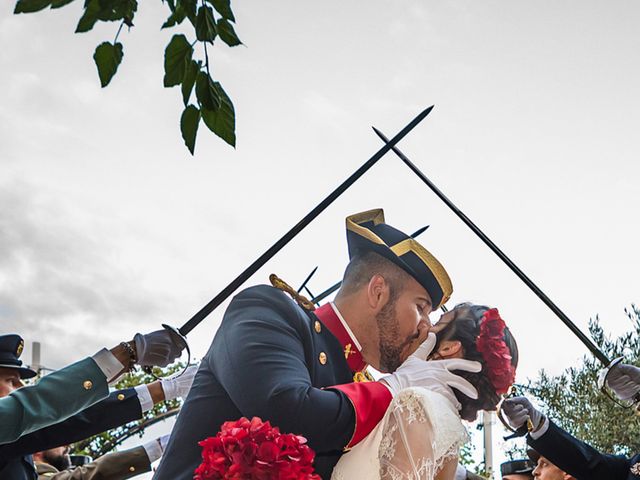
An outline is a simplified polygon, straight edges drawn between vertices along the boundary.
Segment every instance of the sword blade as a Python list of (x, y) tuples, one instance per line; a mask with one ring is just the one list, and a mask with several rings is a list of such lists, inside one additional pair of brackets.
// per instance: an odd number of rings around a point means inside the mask
[(242, 272), (211, 300), (187, 321), (179, 330), (182, 335), (186, 335), (224, 301), (288, 243), (365, 173), (397, 143), (426, 118), (433, 108), (431, 106), (421, 112), (408, 124), (340, 185), (286, 233), (273, 245)]
[[(606, 366), (610, 365), (610, 360), (569, 318), (517, 265), (478, 227), (408, 158), (395, 146), (392, 146), (392, 150), (452, 211), (461, 220), (527, 285), (542, 302), (549, 307), (554, 314), (569, 328), (596, 358)], [(388, 140), (384, 134), (374, 127), (373, 128), (376, 134), (387, 144)]]

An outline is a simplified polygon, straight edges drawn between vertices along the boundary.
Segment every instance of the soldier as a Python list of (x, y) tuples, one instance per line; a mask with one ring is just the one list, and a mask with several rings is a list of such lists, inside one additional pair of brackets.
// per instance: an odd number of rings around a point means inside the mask
[(37, 385), (18, 389), (22, 385), (22, 379), (35, 376), (36, 372), (23, 366), (19, 358), (22, 352), (24, 343), (19, 335), (0, 335), (0, 444), (14, 441), (25, 434), (62, 421), (76, 413), (108, 396), (108, 383), (123, 373), (131, 369), (135, 364), (165, 366), (173, 362), (180, 354), (185, 345), (178, 344), (172, 333), (166, 330), (161, 330), (144, 335), (138, 333), (131, 342), (123, 342), (110, 350), (102, 349), (93, 356), (72, 364), (45, 377)]
[[(385, 223), (383, 210), (373, 210), (346, 218), (350, 261), (335, 301), (316, 309), (277, 278), (272, 281), (278, 288), (262, 285), (249, 288), (239, 293), (230, 304), (208, 352), (204, 358), (172, 433), (168, 447), (154, 478), (158, 480), (191, 480), (201, 458), (200, 440), (216, 434), (224, 421), (256, 416), (269, 421), (283, 431), (303, 435), (316, 453), (315, 471), (328, 479), (343, 451), (360, 442), (379, 422), (397, 391), (397, 386), (423, 386), (454, 397), (450, 384), (477, 399), (477, 391), (465, 380), (449, 372), (446, 361), (417, 362), (401, 367), (404, 361), (427, 337), (430, 328), (429, 313), (446, 302), (452, 291), (450, 279), (439, 261), (414, 239)], [(391, 374), (388, 381), (367, 381), (366, 365)], [(463, 366), (478, 371), (477, 361)], [(298, 303), (293, 302), (282, 290), (290, 291)]]
[(68, 453), (68, 446), (59, 447), (35, 453), (33, 457), (39, 480), (124, 480), (151, 470), (151, 464), (160, 458), (168, 440), (168, 434), (137, 447), (104, 455), (96, 460), (87, 464), (72, 468)]
[(640, 453), (630, 457), (619, 455), (612, 455), (601, 453), (589, 445), (577, 439), (556, 425), (532, 405), (526, 397), (514, 397), (503, 401), (502, 410), (509, 423), (514, 429), (518, 429), (530, 421), (533, 428), (527, 435), (527, 442), (541, 457), (546, 462), (542, 466), (539, 461), (536, 470), (542, 471), (549, 464), (554, 466), (565, 475), (567, 479), (574, 477), (581, 480), (625, 480), (640, 479)]

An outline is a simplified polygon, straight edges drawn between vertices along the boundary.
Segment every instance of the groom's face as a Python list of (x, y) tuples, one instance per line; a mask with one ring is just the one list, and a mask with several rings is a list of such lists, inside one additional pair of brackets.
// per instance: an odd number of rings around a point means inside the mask
[(412, 277), (403, 282), (402, 288), (392, 294), (387, 302), (376, 315), (376, 319), (379, 335), (380, 364), (378, 368), (383, 372), (394, 372), (418, 346), (424, 341), (431, 326), (429, 315), (432, 310), (432, 301), (425, 289)]

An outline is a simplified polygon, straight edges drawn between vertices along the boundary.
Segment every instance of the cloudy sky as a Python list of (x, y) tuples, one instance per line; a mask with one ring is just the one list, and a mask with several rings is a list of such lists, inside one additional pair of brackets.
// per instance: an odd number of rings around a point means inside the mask
[[(235, 151), (201, 127), (194, 158), (185, 149), (177, 126), (182, 104), (179, 90), (162, 88), (163, 50), (174, 31), (158, 31), (167, 10), (161, 2), (141, 2), (133, 29), (120, 35), (126, 55), (112, 84), (101, 90), (92, 57), (96, 44), (114, 37), (117, 25), (100, 25), (89, 34), (72, 34), (82, 9), (79, 1), (61, 10), (14, 16), (10, 2), (3, 5), (0, 21), (0, 193), (0, 330), (42, 342), (42, 362), (53, 369), (164, 322), (179, 326), (381, 146), (369, 126), (374, 125), (391, 137), (422, 109), (435, 103), (434, 112), (399, 145), (582, 329), (598, 313), (607, 330), (617, 334), (629, 327), (623, 308), (639, 300), (638, 203), (640, 94), (639, 37), (640, 5), (631, 1), (417, 1), (236, 2), (237, 31), (245, 45), (231, 49), (219, 44), (213, 53), (213, 71), (236, 104), (238, 142)], [(388, 223), (408, 231), (431, 224), (421, 240), (447, 267), (454, 284), (453, 302), (469, 300), (498, 306), (520, 341), (522, 381), (544, 367), (555, 374), (587, 352), (564, 325), (392, 155), (387, 156), (248, 282), (263, 283), (272, 271), (297, 286), (316, 265), (320, 268), (309, 286), (317, 293), (338, 280), (347, 260), (343, 217), (365, 209), (384, 207)], [(203, 355), (223, 314), (221, 307), (190, 335), (194, 356)]]

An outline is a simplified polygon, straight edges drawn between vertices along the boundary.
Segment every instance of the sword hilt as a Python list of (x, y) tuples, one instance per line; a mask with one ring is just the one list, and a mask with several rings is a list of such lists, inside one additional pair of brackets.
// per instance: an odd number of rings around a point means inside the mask
[[(165, 330), (169, 331), (177, 345), (187, 352), (187, 360), (184, 369), (176, 376), (172, 376), (172, 378), (176, 378), (184, 374), (187, 369), (190, 365), (190, 349), (186, 337), (175, 327), (166, 324), (162, 324), (162, 326)], [(143, 366), (142, 369), (144, 372), (150, 375), (157, 380), (161, 380), (169, 377), (162, 377), (155, 374), (152, 366)]]
[(636, 414), (640, 416), (640, 392), (635, 394), (628, 404), (625, 404), (617, 400), (607, 389), (607, 379), (615, 367), (624, 361), (624, 357), (618, 357), (613, 360), (604, 368), (599, 372), (598, 379), (598, 386), (602, 393), (617, 404), (625, 408), (633, 409)]

